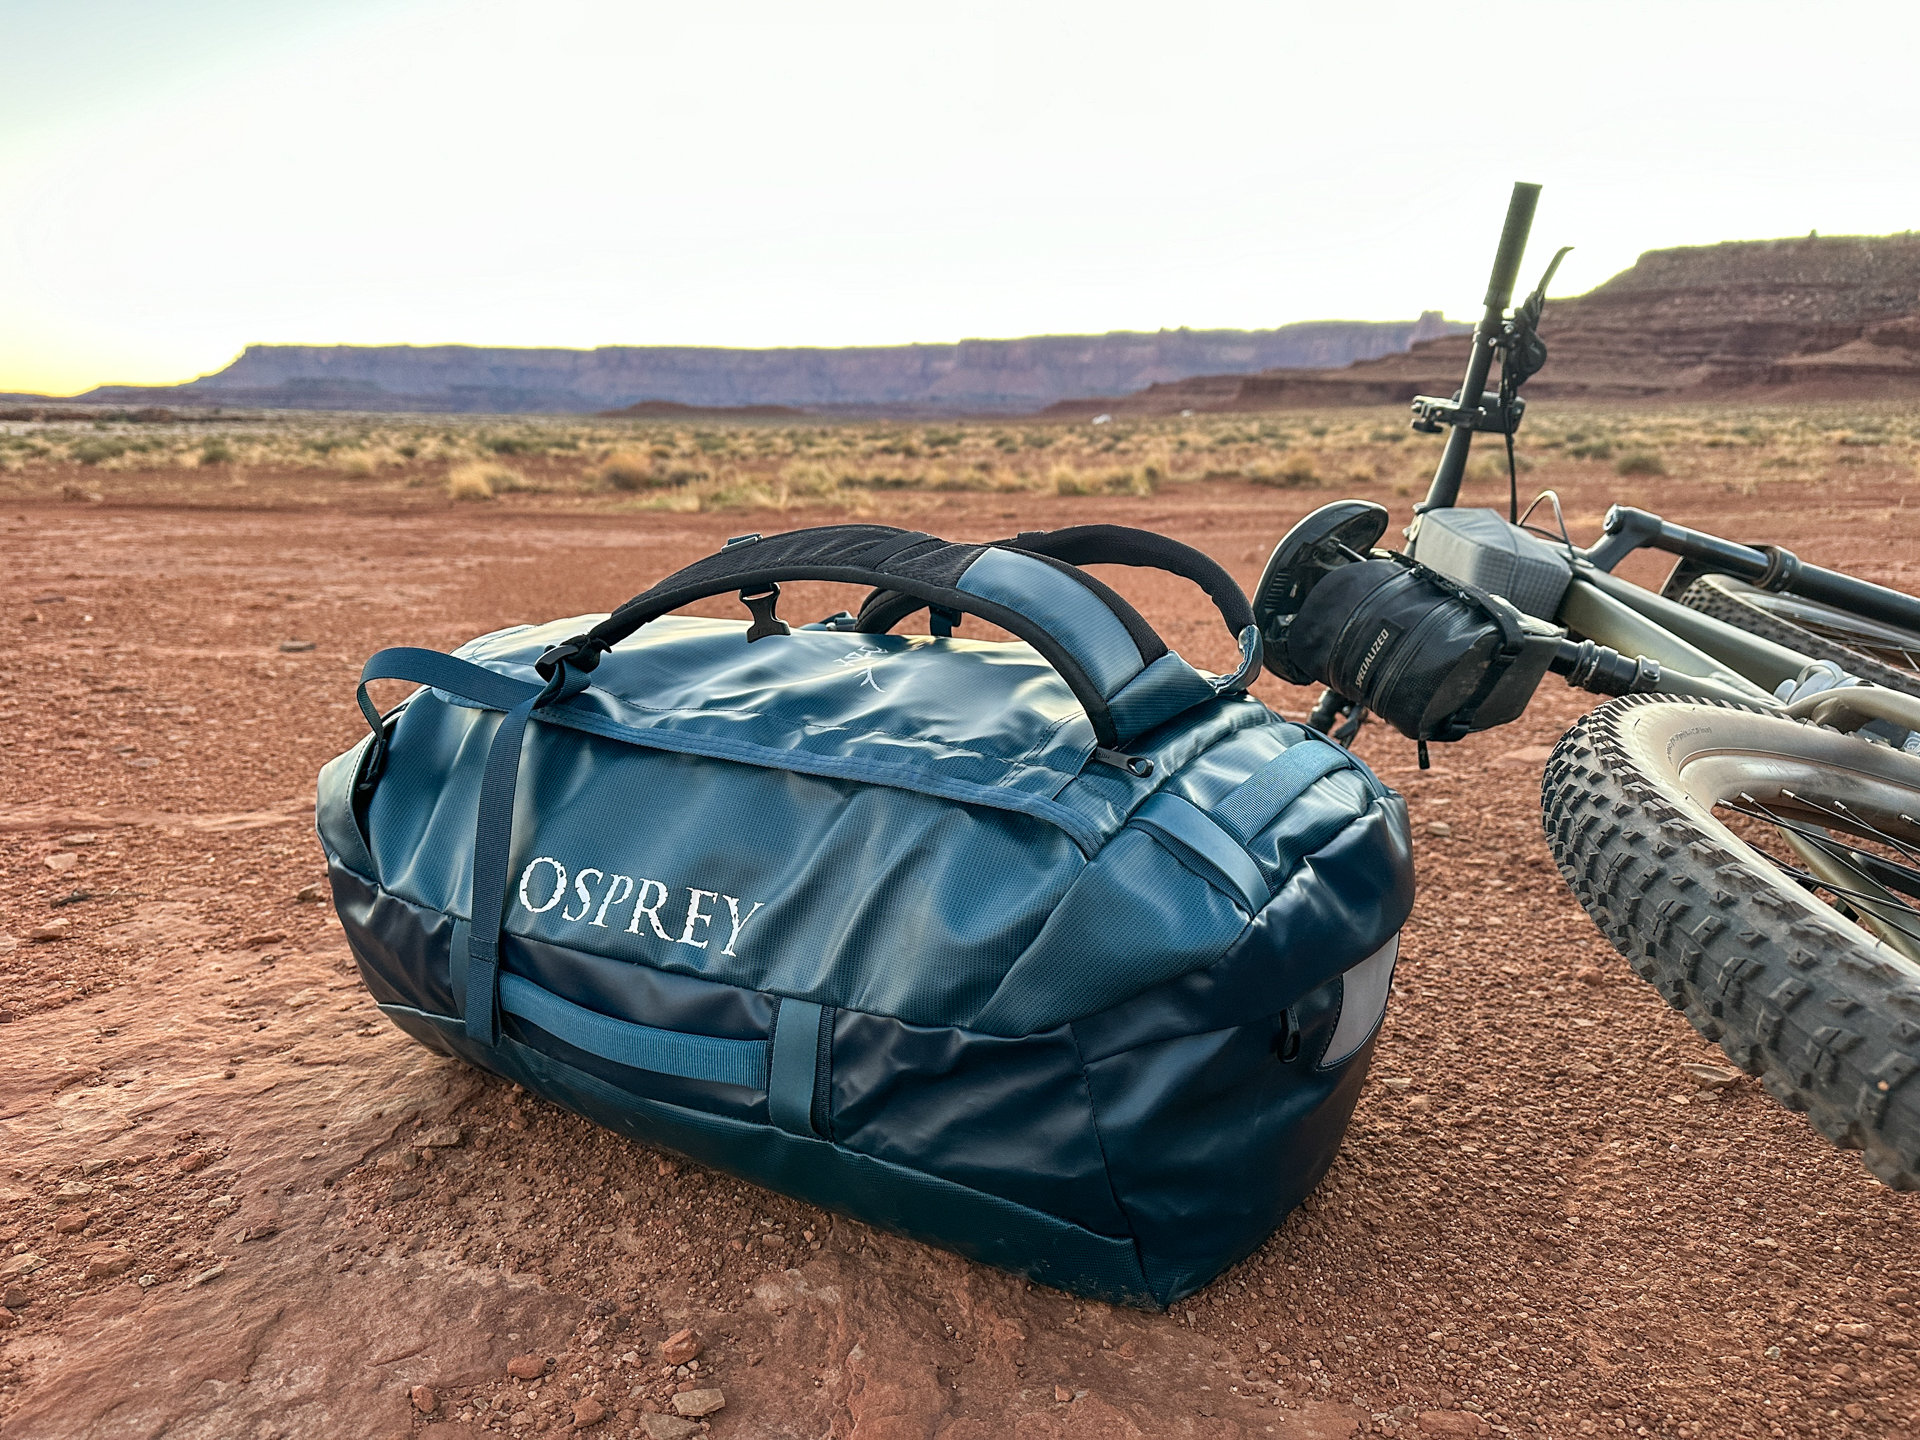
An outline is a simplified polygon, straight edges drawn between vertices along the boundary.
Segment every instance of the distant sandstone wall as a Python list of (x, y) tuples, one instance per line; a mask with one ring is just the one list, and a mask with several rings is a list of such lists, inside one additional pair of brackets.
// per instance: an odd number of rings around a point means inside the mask
[[(1539, 329), (1550, 350), (1549, 364), (1528, 387), (1529, 396), (1607, 399), (1755, 394), (1920, 394), (1920, 233), (1877, 237), (1825, 237), (1739, 242), (1647, 252), (1632, 266), (1583, 296), (1548, 303)], [(1267, 368), (1263, 373), (1201, 376), (1157, 385), (1125, 398), (1065, 402), (1055, 413), (1072, 414), (1102, 409), (1139, 413), (1401, 403), (1420, 393), (1451, 395), (1464, 371), (1468, 342), (1462, 335), (1417, 342), (1403, 352), (1338, 368)]]
[(781, 405), (815, 409), (869, 409), (952, 413), (1030, 411), (1062, 399), (1128, 391), (1211, 371), (1338, 365), (1401, 351), (1413, 343), (1465, 329), (1430, 311), (1415, 322), (1310, 321), (1262, 331), (1172, 330), (880, 347), (751, 349), (619, 346), (585, 350), (469, 347), (254, 345), (221, 372), (175, 387), (102, 387), (81, 398), (92, 402), (478, 412), (596, 412), (653, 400), (708, 407)]

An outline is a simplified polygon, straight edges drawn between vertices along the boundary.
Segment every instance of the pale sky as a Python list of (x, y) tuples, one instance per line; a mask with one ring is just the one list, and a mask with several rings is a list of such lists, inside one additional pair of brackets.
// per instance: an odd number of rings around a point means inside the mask
[(1409, 319), (1426, 307), (1474, 317), (1511, 181), (1545, 183), (1526, 284), (1559, 244), (1576, 244), (1554, 292), (1585, 291), (1651, 248), (1742, 238), (1920, 229), (1920, 4), (1734, 0), (1525, 4), (801, 5), (393, 0), (0, 0), (0, 389), (70, 393), (101, 382), (168, 383), (221, 368), (248, 342), (353, 343), (839, 345), (1168, 327), (1262, 327), (1309, 318)]

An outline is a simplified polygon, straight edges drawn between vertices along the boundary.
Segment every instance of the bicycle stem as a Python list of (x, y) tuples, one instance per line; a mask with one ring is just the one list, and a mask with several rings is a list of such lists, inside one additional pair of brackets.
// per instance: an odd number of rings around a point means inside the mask
[[(1480, 404), (1526, 245), (1541, 187), (1537, 184), (1515, 182), (1486, 295), (1484, 314), (1475, 328), (1467, 367), (1458, 402), (1470, 412)], [(1449, 508), (1455, 505), (1464, 475), (1475, 426), (1470, 421), (1453, 425), (1426, 499), (1415, 506), (1415, 515), (1434, 508)]]

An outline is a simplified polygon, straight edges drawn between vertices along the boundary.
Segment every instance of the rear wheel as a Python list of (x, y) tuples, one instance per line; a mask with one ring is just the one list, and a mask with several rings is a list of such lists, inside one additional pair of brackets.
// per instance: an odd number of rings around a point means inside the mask
[(1920, 633), (1858, 616), (1844, 610), (1796, 596), (1765, 591), (1723, 575), (1704, 575), (1694, 581), (1680, 597), (1683, 604), (1818, 660), (1830, 660), (1862, 679), (1920, 697)]
[(1896, 1189), (1920, 1189), (1920, 818), (1920, 759), (1854, 736), (1757, 710), (1649, 695), (1616, 700), (1583, 719), (1562, 739), (1545, 771), (1542, 818), (1559, 868), (1604, 935), (1703, 1034), (1837, 1144), (1862, 1150), (1867, 1168)]

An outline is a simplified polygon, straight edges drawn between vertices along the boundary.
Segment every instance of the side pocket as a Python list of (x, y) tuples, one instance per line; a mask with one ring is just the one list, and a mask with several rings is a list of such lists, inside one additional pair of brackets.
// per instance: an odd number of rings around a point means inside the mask
[(1338, 1022), (1318, 1063), (1323, 1070), (1337, 1067), (1353, 1057), (1375, 1033), (1384, 1017), (1397, 957), (1399, 938), (1398, 932), (1372, 954), (1341, 975), (1341, 1005)]
[(354, 800), (355, 784), (373, 737), (369, 734), (358, 744), (325, 765), (318, 776), (316, 796), (316, 830), (324, 849), (344, 867), (371, 880), (377, 880), (376, 868), (355, 811)]

